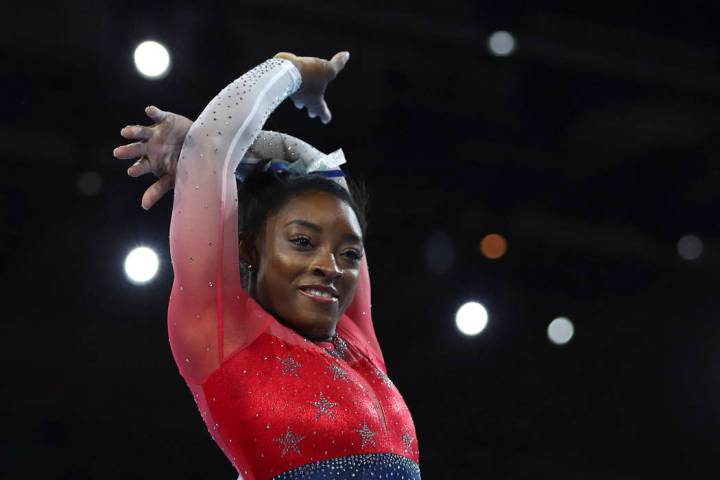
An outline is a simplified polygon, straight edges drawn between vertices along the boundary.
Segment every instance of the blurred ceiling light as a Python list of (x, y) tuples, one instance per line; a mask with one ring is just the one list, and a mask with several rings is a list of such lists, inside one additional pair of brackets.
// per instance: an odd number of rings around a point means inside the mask
[(131, 282), (137, 284), (143, 284), (154, 278), (158, 270), (159, 262), (157, 254), (151, 249), (147, 247), (137, 247), (127, 255), (124, 266), (126, 275)]
[(499, 259), (507, 252), (507, 241), (502, 235), (496, 234), (488, 234), (481, 240), (480, 247), (481, 252), (486, 258), (493, 259)]
[(698, 237), (691, 234), (687, 234), (680, 238), (677, 244), (677, 251), (680, 257), (686, 260), (695, 260), (701, 256), (703, 252), (703, 241)]
[(496, 56), (508, 56), (512, 54), (515, 49), (515, 41), (514, 37), (510, 32), (504, 31), (496, 31), (490, 35), (487, 44), (490, 53)]
[(455, 322), (459, 331), (465, 335), (472, 336), (479, 334), (486, 327), (488, 320), (488, 315), (487, 311), (483, 305), (477, 302), (467, 302), (459, 308), (455, 316)]
[(140, 74), (149, 79), (158, 79), (164, 77), (168, 71), (170, 63), (170, 57), (167, 49), (160, 43), (153, 41), (144, 41), (137, 46), (134, 52), (134, 59), (135, 65)]
[(557, 317), (549, 325), (547, 329), (547, 335), (551, 342), (557, 345), (563, 345), (569, 342), (572, 338), (574, 334), (574, 327), (572, 322), (567, 317)]

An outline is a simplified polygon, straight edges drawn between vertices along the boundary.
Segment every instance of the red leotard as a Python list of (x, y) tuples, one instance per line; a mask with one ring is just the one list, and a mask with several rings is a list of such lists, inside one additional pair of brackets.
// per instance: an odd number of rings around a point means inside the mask
[(370, 287), (366, 259), (362, 260), (361, 273), (354, 300), (338, 324), (336, 340), (332, 344), (311, 342), (278, 322), (241, 288), (238, 251), (236, 166), (255, 139), (268, 115), (301, 85), (300, 72), (287, 60), (274, 59), (264, 62), (230, 84), (213, 99), (192, 126), (185, 140), (178, 165), (170, 233), (171, 254), (175, 276), (168, 312), (170, 343), (178, 368), (194, 396), (209, 432), (244, 479), (419, 478), (417, 441), (411, 416), (399, 392), (387, 377), (383, 357), (375, 335), (370, 312)]

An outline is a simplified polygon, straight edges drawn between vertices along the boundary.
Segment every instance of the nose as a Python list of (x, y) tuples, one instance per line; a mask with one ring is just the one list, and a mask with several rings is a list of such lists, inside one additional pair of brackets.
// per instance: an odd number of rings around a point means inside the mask
[(343, 271), (340, 269), (333, 253), (324, 252), (317, 255), (313, 268), (316, 274), (320, 275), (330, 283), (337, 281), (343, 274)]

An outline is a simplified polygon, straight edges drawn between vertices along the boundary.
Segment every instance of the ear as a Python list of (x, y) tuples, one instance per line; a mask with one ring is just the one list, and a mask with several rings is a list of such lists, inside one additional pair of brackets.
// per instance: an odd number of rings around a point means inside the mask
[(241, 232), (239, 235), (239, 258), (241, 263), (253, 265), (257, 268), (259, 255), (258, 254), (256, 246), (256, 237), (251, 234), (246, 234)]

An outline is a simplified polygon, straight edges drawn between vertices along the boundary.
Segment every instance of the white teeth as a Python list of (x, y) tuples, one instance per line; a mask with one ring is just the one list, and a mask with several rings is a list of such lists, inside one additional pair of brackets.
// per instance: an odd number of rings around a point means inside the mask
[(315, 296), (318, 296), (326, 298), (333, 298), (331, 294), (327, 292), (319, 290), (313, 289), (306, 289), (305, 291)]

